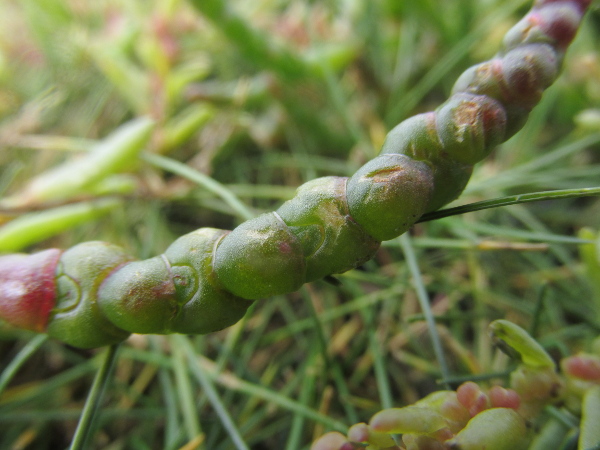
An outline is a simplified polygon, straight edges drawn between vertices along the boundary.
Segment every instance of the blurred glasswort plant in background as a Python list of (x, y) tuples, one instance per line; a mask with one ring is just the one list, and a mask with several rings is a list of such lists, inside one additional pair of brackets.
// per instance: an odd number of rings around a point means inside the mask
[[(519, 363), (510, 374), (509, 389), (496, 385), (486, 390), (473, 381), (464, 382), (455, 390), (439, 390), (409, 406), (383, 410), (374, 415), (368, 424), (358, 423), (351, 427), (346, 436), (336, 432), (327, 433), (314, 443), (310, 450), (349, 450), (366, 447), (373, 450), (405, 448), (409, 450), (428, 449), (486, 449), (501, 450), (558, 448), (559, 444), (573, 446), (577, 440), (579, 449), (597, 448), (600, 438), (598, 427), (598, 415), (600, 411), (600, 355), (597, 351), (600, 343), (598, 337), (593, 344), (595, 354), (584, 353), (564, 358), (561, 362), (562, 376), (557, 373), (555, 363), (545, 350), (522, 329), (508, 321), (498, 320), (490, 324), (491, 338), (509, 353), (515, 355)], [(395, 445), (400, 435), (403, 446)], [(577, 416), (582, 417), (579, 425), (575, 422)], [(558, 410), (554, 405), (565, 405)]]
[[(559, 396), (566, 409), (540, 402), (526, 431), (509, 411), (500, 412), (532, 442), (563, 442), (563, 448), (574, 448), (581, 413), (581, 449), (596, 438), (585, 424), (594, 422), (597, 401), (597, 337), (600, 324), (596, 276), (599, 263), (596, 232), (580, 228), (600, 229), (597, 200), (583, 198), (598, 181), (600, 70), (597, 8), (593, 7), (567, 57), (564, 74), (546, 94), (524, 129), (477, 168), (461, 202), (554, 189), (571, 189), (563, 200), (455, 216), (416, 226), (410, 235), (385, 243), (372, 262), (339, 276), (339, 283), (316, 282), (295, 293), (251, 306), (252, 313), (228, 331), (194, 338), (132, 335), (126, 347), (97, 356), (36, 337), (3, 324), (0, 412), (0, 447), (41, 448), (66, 446), (87, 395), (71, 448), (81, 448), (95, 429), (93, 445), (98, 448), (306, 448), (327, 429), (355, 436), (365, 428), (345, 428), (373, 415), (378, 409), (404, 405), (413, 422), (433, 390), (458, 388), (454, 410), (471, 409), (472, 401), (505, 408), (476, 408), (468, 414), (483, 421), (495, 409), (517, 409), (512, 392), (464, 381), (511, 377), (510, 384), (523, 403), (532, 379), (527, 359), (516, 369), (490, 349), (487, 328), (494, 319), (507, 318), (526, 327), (545, 349), (562, 368), (559, 380), (572, 395)], [(71, 246), (90, 239), (113, 242), (141, 259), (160, 253), (177, 237), (199, 227), (230, 228), (293, 197), (296, 186), (323, 175), (349, 176), (378, 153), (388, 130), (408, 116), (434, 109), (447, 98), (456, 79), (467, 67), (490, 58), (501, 45), (502, 37), (532, 5), (526, 2), (448, 0), (443, 11), (435, 2), (355, 1), (315, 2), (133, 1), (100, 2), (11, 0), (0, 5), (0, 136), (1, 252)], [(405, 434), (408, 448), (423, 448), (444, 436), (463, 449), (486, 426), (447, 427), (455, 435), (392, 426), (385, 431)], [(106, 406), (93, 415), (108, 379)], [(387, 435), (372, 448), (395, 445)], [(89, 377), (98, 369), (95, 384), (88, 396)], [(521, 344), (505, 343), (523, 356)], [(436, 415), (439, 404), (424, 409)], [(385, 419), (393, 424), (398, 412)], [(109, 369), (117, 361), (113, 380)]]

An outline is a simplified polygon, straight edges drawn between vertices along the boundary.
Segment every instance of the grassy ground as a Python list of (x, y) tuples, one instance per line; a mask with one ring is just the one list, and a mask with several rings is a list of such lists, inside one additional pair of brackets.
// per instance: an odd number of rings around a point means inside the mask
[[(32, 179), (66, 159), (75, 158), (124, 123), (138, 116), (151, 116), (157, 125), (142, 157), (132, 157), (117, 174), (102, 174), (94, 184), (49, 198), (39, 195), (22, 202), (6, 201), (0, 212), (2, 222), (59, 207), (57, 226), (35, 225), (25, 241), (7, 251), (68, 247), (86, 240), (110, 240), (142, 259), (161, 253), (177, 236), (203, 226), (231, 229), (250, 215), (273, 209), (302, 183), (323, 175), (349, 175), (377, 153), (388, 130), (407, 116), (435, 108), (446, 98), (455, 79), (464, 69), (494, 54), (505, 31), (529, 9), (530, 1), (458, 0), (407, 2), (391, 0), (227, 1), (236, 14), (221, 16), (215, 1), (153, 0), (3, 0), (0, 9), (0, 196), (11, 199)], [(297, 293), (257, 302), (243, 322), (227, 330), (206, 336), (133, 336), (121, 349), (99, 413), (91, 427), (96, 430), (89, 449), (304, 449), (324, 431), (344, 429), (385, 407), (406, 405), (445, 385), (505, 371), (508, 363), (491, 347), (486, 326), (494, 319), (507, 318), (531, 331), (555, 358), (585, 349), (600, 329), (600, 304), (578, 252), (580, 228), (600, 229), (600, 202), (592, 197), (492, 209), (418, 224), (407, 237), (385, 243), (373, 262), (339, 277), (339, 287), (322, 281), (307, 285)], [(524, 129), (479, 166), (459, 203), (536, 191), (599, 186), (600, 174), (600, 13), (595, 8), (568, 54), (563, 75), (547, 93)], [(0, 365), (4, 368), (29, 349), (33, 352), (0, 396), (0, 448), (67, 448), (105, 350), (81, 351), (0, 325)], [(430, 299), (443, 349), (443, 361), (436, 355), (419, 304), (419, 295)], [(86, 214), (73, 212), (76, 206), (88, 208)]]

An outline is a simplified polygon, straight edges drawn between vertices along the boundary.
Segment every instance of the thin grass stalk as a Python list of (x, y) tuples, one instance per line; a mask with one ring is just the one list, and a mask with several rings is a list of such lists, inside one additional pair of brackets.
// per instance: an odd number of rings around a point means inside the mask
[(537, 192), (526, 194), (522, 194), (477, 202), (452, 208), (445, 209), (424, 214), (419, 220), (418, 223), (430, 221), (461, 214), (499, 207), (533, 202), (562, 199), (580, 198), (590, 196), (600, 196), (600, 187), (591, 187), (593, 188), (573, 189)]
[[(303, 374), (297, 375), (302, 377), (301, 389), (299, 396), (299, 402), (308, 406), (315, 392), (316, 386), (316, 380), (319, 373), (319, 355), (318, 346), (311, 346), (311, 351), (303, 368)], [(301, 448), (302, 440), (302, 433), (306, 420), (304, 416), (299, 414), (295, 414), (292, 421), (288, 438), (286, 444), (285, 450), (294, 450)]]
[(233, 350), (237, 347), (242, 337), (242, 333), (245, 329), (248, 318), (253, 316), (257, 307), (258, 303), (255, 302), (248, 308), (247, 312), (243, 318), (229, 329), (222, 351), (219, 354), (217, 361), (218, 372), (223, 370), (227, 362), (233, 354)]
[(94, 360), (90, 360), (80, 363), (46, 380), (45, 383), (36, 385), (30, 388), (21, 390), (13, 395), (8, 399), (1, 399), (0, 415), (5, 414), (9, 414), (18, 408), (26, 404), (33, 399), (46, 395), (51, 392), (54, 392), (64, 386), (67, 386), (91, 373), (96, 372), (97, 368)]
[(423, 99), (460, 61), (469, 51), (476, 42), (484, 35), (488, 33), (493, 24), (500, 22), (512, 14), (526, 3), (524, 0), (517, 0), (509, 4), (498, 13), (483, 19), (477, 28), (455, 44), (420, 80), (413, 88), (404, 94), (401, 101), (394, 101), (386, 116), (386, 121), (389, 125), (397, 123), (408, 115)]
[(530, 326), (529, 333), (532, 337), (536, 338), (541, 324), (541, 317), (545, 301), (547, 297), (549, 290), (549, 283), (545, 282), (541, 287), (537, 297), (534, 310), (532, 316), (532, 321)]
[(508, 379), (512, 371), (513, 370), (506, 370), (508, 371), (483, 374), (471, 374), (460, 376), (452, 376), (439, 380), (437, 384), (446, 385), (459, 385), (469, 381), (478, 382), (483, 382), (491, 380), (500, 379)]
[[(316, 335), (316, 342), (317, 342), (322, 356), (325, 362), (328, 367), (333, 367), (334, 363), (328, 353), (328, 343), (329, 339), (326, 335), (324, 324), (318, 311), (315, 305), (317, 301), (314, 291), (309, 284), (302, 287), (301, 291), (306, 300), (306, 304), (309, 309), (309, 320), (314, 323), (314, 328)], [(293, 324), (298, 323), (295, 320)]]
[(209, 378), (231, 390), (243, 393), (250, 396), (272, 403), (282, 408), (302, 415), (326, 426), (333, 430), (343, 432), (347, 432), (347, 426), (343, 423), (322, 414), (300, 403), (262, 386), (241, 379), (229, 373), (218, 373), (214, 362), (200, 355), (197, 355), (198, 361)]
[(120, 344), (116, 344), (108, 347), (104, 355), (101, 366), (97, 373), (83, 409), (69, 450), (83, 450), (87, 448), (87, 442), (95, 428), (95, 422), (96, 414), (101, 402), (106, 387), (110, 378), (114, 364), (117, 358), (117, 355)]
[(565, 144), (559, 146), (552, 151), (544, 154), (537, 158), (527, 163), (525, 163), (512, 169), (510, 174), (503, 175), (503, 176), (516, 175), (520, 177), (526, 173), (531, 173), (538, 170), (549, 167), (551, 165), (558, 162), (562, 159), (580, 152), (589, 147), (597, 145), (600, 141), (600, 132), (596, 132), (583, 137), (573, 142), (569, 142), (566, 140)]
[[(159, 363), (150, 362), (159, 366), (158, 378), (162, 391), (166, 413), (165, 416), (164, 448), (174, 448), (178, 437), (179, 423), (177, 409), (176, 395), (172, 378), (170, 371)], [(162, 353), (159, 341), (154, 335), (150, 341), (152, 350), (158, 354)]]
[(558, 442), (563, 441), (570, 428), (563, 423), (554, 418), (550, 418), (543, 426), (538, 434), (534, 437), (532, 442), (530, 445), (529, 450), (545, 450), (554, 446)]
[[(590, 147), (595, 146), (600, 142), (600, 133), (596, 132), (572, 141), (573, 137), (568, 137), (553, 149), (549, 151), (544, 150), (543, 154), (528, 162), (524, 163), (498, 175), (493, 178), (484, 178), (480, 180), (474, 180), (465, 188), (465, 193), (468, 194), (478, 191), (485, 190), (487, 193), (490, 189), (499, 190), (522, 185), (523, 180), (529, 181), (534, 174), (548, 168), (573, 155), (581, 152)], [(536, 150), (532, 149), (533, 154)]]
[(488, 282), (488, 278), (482, 268), (480, 263), (479, 252), (470, 251), (465, 254), (465, 261), (468, 268), (470, 289), (472, 293), (473, 303), (472, 311), (475, 316), (472, 321), (473, 333), (473, 350), (479, 367), (488, 367), (492, 358), (492, 350), (489, 345), (488, 330), (490, 320), (486, 313), (487, 296), (486, 294)]
[[(420, 306), (425, 317), (433, 348), (438, 363), (442, 378), (444, 380), (449, 378), (449, 371), (443, 350), (440, 337), (437, 331), (433, 314), (430, 306), (429, 297), (425, 288), (415, 253), (408, 235), (405, 234), (399, 237), (403, 252), (413, 280)], [(449, 384), (444, 384), (445, 389), (450, 389)]]
[(263, 33), (249, 25), (245, 19), (234, 12), (226, 0), (191, 0), (190, 2), (196, 9), (213, 23), (226, 37), (232, 43), (239, 49), (241, 54), (259, 68), (272, 70), (281, 76), (289, 80), (296, 80), (310, 76), (312, 71), (306, 62), (295, 53), (281, 45), (276, 46), (267, 34)]
[[(327, 340), (322, 315), (318, 313), (315, 307), (314, 291), (305, 285), (302, 290), (310, 297), (310, 301), (307, 301), (310, 311), (310, 316), (307, 321), (313, 323), (316, 331), (321, 355), (333, 378), (340, 398), (349, 398), (351, 394), (341, 366), (335, 358), (331, 358), (328, 352)], [(346, 416), (350, 421), (355, 422), (358, 420), (358, 415), (354, 407), (351, 402), (341, 402), (344, 409)], [(292, 326), (298, 323), (297, 320)], [(301, 332), (301, 329), (296, 331)]]
[[(38, 425), (43, 425), (50, 429), (58, 422), (77, 420), (80, 416), (80, 411), (76, 409), (66, 409), (58, 410), (41, 407), (37, 409), (18, 411), (12, 410), (0, 414), (0, 421), (4, 427), (8, 424), (19, 424), (29, 426), (34, 423)], [(98, 413), (98, 420), (107, 421), (124, 421), (151, 420), (157, 422), (163, 419), (165, 414), (163, 407), (154, 407), (152, 408), (133, 408), (125, 411), (121, 408), (102, 408)], [(8, 448), (24, 448), (22, 447), (2, 447), (3, 449)]]
[(378, 341), (376, 333), (371, 333), (369, 337), (371, 353), (374, 359), (374, 370), (380, 399), (382, 408), (392, 408), (394, 405), (394, 401), (386, 368), (386, 364), (383, 353), (381, 350), (381, 342)]
[(359, 143), (370, 147), (370, 157), (376, 156), (370, 144), (370, 140), (355, 118), (353, 118), (350, 112), (352, 109), (346, 96), (342, 88), (340, 82), (331, 69), (326, 63), (322, 63), (321, 67), (323, 71), (328, 93), (333, 105), (340, 116), (343, 120), (345, 126), (355, 143)]
[[(561, 443), (557, 450), (572, 450), (576, 448), (579, 437), (579, 429), (571, 429), (567, 434), (565, 438)], [(599, 448), (598, 446), (590, 448), (585, 448), (582, 450), (598, 450)]]
[(174, 371), (177, 385), (177, 393), (179, 398), (182, 415), (188, 439), (193, 440), (202, 435), (202, 431), (197, 409), (194, 392), (190, 378), (188, 374), (186, 360), (183, 348), (178, 339), (179, 335), (170, 335), (169, 339), (172, 351), (174, 363), (172, 367)]
[[(341, 364), (336, 362), (332, 368), (332, 374), (339, 397), (340, 398), (349, 398), (352, 396), (352, 392), (348, 385), (348, 381), (343, 371)], [(344, 409), (345, 416), (351, 423), (357, 422), (359, 416), (355, 406), (352, 402), (343, 402), (342, 408)]]
[[(530, 208), (526, 208), (522, 205), (517, 205), (513, 208), (510, 208), (507, 213), (519, 221), (528, 229), (537, 233), (550, 233), (553, 231), (548, 224), (538, 218)], [(568, 249), (561, 245), (549, 246), (550, 255), (554, 256), (560, 263), (566, 267), (575, 267), (577, 263), (576, 259), (574, 256)], [(583, 281), (584, 277), (582, 274), (575, 275)], [(561, 282), (557, 286), (563, 285)], [(571, 288), (565, 287), (567, 290)]]
[(378, 337), (378, 332), (377, 319), (373, 309), (367, 309), (362, 312), (366, 317), (372, 331), (368, 334), (369, 338), (369, 346), (371, 355), (373, 359), (373, 368), (380, 400), (382, 408), (392, 408), (394, 405), (393, 397), (386, 368), (386, 364), (384, 347)]
[(0, 376), (0, 395), (18, 371), (35, 352), (48, 340), (48, 336), (44, 334), (37, 335), (28, 342), (11, 361), (6, 368), (5, 368)]
[(235, 194), (222, 184), (210, 177), (189, 167), (185, 164), (169, 158), (157, 155), (147, 153), (140, 156), (142, 159), (154, 166), (173, 173), (194, 182), (223, 199), (241, 219), (248, 220), (256, 216), (245, 204), (243, 204)]
[[(402, 294), (404, 290), (393, 286), (392, 288), (386, 289), (361, 296), (340, 305), (334, 309), (328, 309), (319, 314), (319, 323), (323, 323), (330, 322), (345, 315), (355, 313), (365, 309), (373, 307), (391, 296), (397, 296)], [(263, 338), (263, 342), (268, 343), (272, 343), (287, 338), (304, 330), (311, 329), (315, 326), (314, 318), (310, 317), (305, 319), (301, 319), (288, 325), (288, 327), (269, 332)]]
[(477, 233), (488, 235), (508, 237), (518, 239), (523, 239), (533, 241), (543, 242), (547, 244), (555, 243), (558, 244), (567, 244), (576, 245), (590, 243), (589, 240), (568, 236), (552, 234), (553, 233), (525, 230), (488, 224), (480, 222), (464, 222), (464, 228)]
[(565, 425), (572, 429), (579, 428), (579, 420), (564, 408), (558, 408), (554, 406), (549, 406), (544, 409), (549, 415), (563, 423)]
[(238, 450), (249, 450), (248, 446), (245, 442), (241, 434), (228, 412), (212, 382), (203, 370), (202, 366), (198, 363), (197, 356), (187, 337), (180, 335), (173, 335), (172, 342), (179, 345), (183, 349), (189, 364), (190, 369), (200, 384), (214, 409), (232, 441)]

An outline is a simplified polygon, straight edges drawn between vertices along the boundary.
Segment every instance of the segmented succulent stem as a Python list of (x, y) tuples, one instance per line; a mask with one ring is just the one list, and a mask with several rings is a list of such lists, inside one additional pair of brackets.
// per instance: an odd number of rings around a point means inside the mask
[(434, 111), (417, 115), (402, 122), (388, 134), (381, 155), (368, 162), (349, 178), (325, 176), (300, 186), (295, 196), (276, 211), (246, 221), (232, 231), (203, 228), (178, 239), (162, 255), (138, 262), (116, 246), (100, 242), (83, 243), (63, 252), (55, 249), (28, 256), (12, 255), (0, 257), (0, 316), (18, 326), (49, 334), (71, 345), (86, 348), (116, 343), (131, 333), (209, 333), (237, 323), (253, 300), (294, 291), (305, 283), (355, 268), (373, 257), (382, 241), (392, 239), (407, 231), (423, 214), (436, 209), (458, 197), (467, 184), (474, 165), (486, 157), (492, 149), (520, 129), (545, 90), (558, 77), (565, 50), (573, 38), (590, 0), (568, 1), (537, 0), (529, 13), (505, 35), (501, 51), (492, 59), (466, 70), (457, 80), (450, 98)]

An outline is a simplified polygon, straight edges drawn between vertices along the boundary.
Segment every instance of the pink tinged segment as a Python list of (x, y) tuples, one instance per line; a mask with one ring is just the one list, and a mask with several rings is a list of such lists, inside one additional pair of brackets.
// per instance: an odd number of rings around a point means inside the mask
[(586, 2), (553, 2), (553, 4), (546, 4), (539, 8), (534, 8), (528, 16), (528, 19), (532, 26), (537, 26), (541, 28), (545, 34), (556, 41), (556, 46), (564, 50), (570, 43), (573, 39), (579, 27), (580, 22), (587, 7)]
[(591, 5), (592, 0), (537, 0), (534, 5), (534, 8), (540, 7), (547, 4), (560, 3), (570, 3), (575, 5), (579, 8), (582, 13)]
[(575, 355), (567, 358), (562, 361), (561, 365), (565, 373), (572, 377), (588, 381), (593, 381), (600, 382), (600, 357), (593, 355), (579, 354), (581, 355)]
[(49, 249), (32, 255), (16, 254), (0, 256), (0, 318), (13, 325), (21, 328), (39, 332), (45, 331), (50, 313), (55, 304), (56, 293), (55, 284), (55, 270), (62, 251), (55, 249)]

